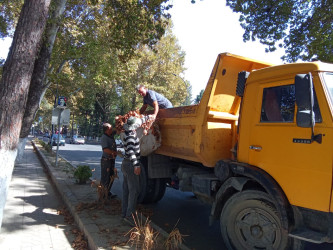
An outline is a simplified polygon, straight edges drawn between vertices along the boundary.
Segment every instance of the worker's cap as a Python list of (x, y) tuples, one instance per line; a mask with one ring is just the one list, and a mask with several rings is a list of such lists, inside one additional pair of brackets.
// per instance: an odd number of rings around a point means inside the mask
[(130, 117), (129, 117), (127, 121), (124, 125), (125, 126), (123, 126), (126, 131), (132, 130), (136, 130), (138, 128), (142, 125), (142, 123), (141, 119), (140, 119), (136, 117), (132, 116)]

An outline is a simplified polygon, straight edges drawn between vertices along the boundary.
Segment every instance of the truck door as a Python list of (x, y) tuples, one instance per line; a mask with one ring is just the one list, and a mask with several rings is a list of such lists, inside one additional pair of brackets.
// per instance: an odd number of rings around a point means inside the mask
[(311, 142), (311, 128), (302, 128), (297, 126), (295, 115), (296, 111), (294, 77), (289, 79), (275, 82), (270, 82), (249, 86), (247, 93), (252, 93), (257, 97), (254, 105), (258, 108), (250, 108), (248, 112), (252, 112), (249, 126), (248, 163), (263, 169), (273, 177), (281, 187), (292, 205), (323, 211), (329, 211), (329, 207), (332, 183), (332, 151), (333, 145), (332, 126), (332, 122), (325, 96), (320, 84), (318, 75), (314, 75), (315, 99), (315, 107), (314, 107), (316, 123), (314, 129), (315, 134), (323, 134), (322, 143)]

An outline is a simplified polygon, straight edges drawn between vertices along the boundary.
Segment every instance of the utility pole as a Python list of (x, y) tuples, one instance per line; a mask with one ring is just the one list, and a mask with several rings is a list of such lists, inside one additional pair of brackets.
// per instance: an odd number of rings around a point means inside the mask
[[(59, 149), (60, 135), (60, 120), (61, 114), (64, 108), (65, 108), (67, 107), (62, 107), (58, 106), (57, 108), (59, 108), (58, 119), (58, 131), (57, 144), (56, 157), (56, 161), (55, 163), (57, 168), (58, 164), (58, 153)], [(53, 143), (51, 140), (51, 146), (52, 148), (52, 143)]]
[(72, 122), (72, 128), (71, 137), (73, 137), (74, 133), (74, 112), (71, 114), (73, 115)]
[[(58, 87), (57, 85), (57, 90), (58, 104), (54, 109), (54, 111), (58, 110), (57, 112), (58, 118), (57, 116), (58, 134), (57, 141), (56, 160), (55, 165), (58, 166), (58, 155), (60, 138), (61, 134), (60, 135), (61, 116), (63, 113), (64, 115), (62, 124), (66, 123), (64, 124), (68, 125), (70, 121), (70, 110), (66, 108), (67, 104), (66, 105), (67, 98), (63, 96), (59, 97), (58, 94)], [(68, 97), (80, 90), (80, 88), (78, 88), (78, 89), (71, 93), (70, 93)], [(53, 142), (53, 141), (51, 136), (51, 147)], [(56, 106), (56, 102), (55, 100), (55, 104)]]

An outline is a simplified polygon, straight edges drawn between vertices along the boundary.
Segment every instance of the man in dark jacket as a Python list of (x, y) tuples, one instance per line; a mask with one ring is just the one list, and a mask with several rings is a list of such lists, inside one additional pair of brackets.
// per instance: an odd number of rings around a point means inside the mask
[(102, 154), (101, 163), (101, 185), (103, 185), (107, 192), (109, 200), (117, 196), (113, 195), (110, 191), (112, 185), (111, 178), (115, 173), (115, 159), (117, 155), (117, 150), (116, 143), (114, 138), (114, 134), (112, 130), (112, 125), (108, 123), (104, 123), (103, 126), (103, 132), (104, 132), (101, 138), (101, 144), (103, 152)]

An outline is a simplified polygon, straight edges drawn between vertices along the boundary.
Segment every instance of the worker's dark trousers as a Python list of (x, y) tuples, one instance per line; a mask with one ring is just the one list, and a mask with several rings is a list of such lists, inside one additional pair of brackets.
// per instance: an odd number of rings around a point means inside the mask
[(109, 194), (111, 189), (112, 183), (110, 185), (110, 179), (111, 177), (114, 173), (115, 163), (115, 159), (108, 158), (102, 157), (101, 162), (101, 184), (106, 188), (107, 188)]
[(122, 217), (132, 217), (132, 213), (136, 213), (135, 212), (137, 201), (138, 196), (140, 192), (140, 176), (134, 174), (134, 168), (130, 160), (128, 159), (124, 159), (121, 166), (121, 169), (123, 173), (123, 189), (122, 210)]

